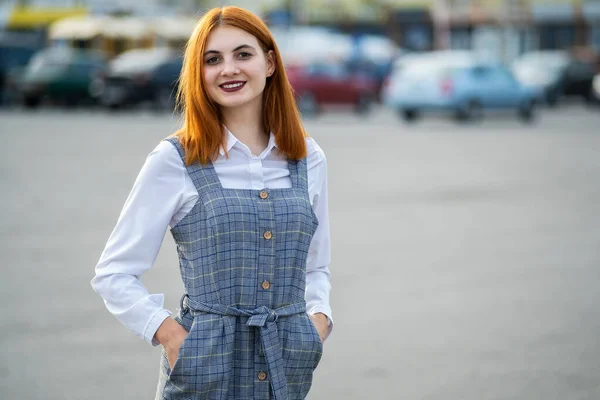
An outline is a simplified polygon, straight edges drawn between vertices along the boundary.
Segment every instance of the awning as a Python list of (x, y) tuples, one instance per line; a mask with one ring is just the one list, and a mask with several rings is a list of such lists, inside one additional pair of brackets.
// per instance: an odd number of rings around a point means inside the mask
[(154, 20), (152, 24), (152, 28), (153, 33), (162, 38), (169, 40), (188, 40), (190, 37), (197, 23), (197, 19), (193, 18), (173, 17), (172, 18), (166, 17)]
[(123, 38), (135, 40), (151, 36), (152, 32), (149, 26), (149, 24), (137, 18), (131, 17), (115, 17), (107, 20), (103, 27), (102, 32), (105, 37), (114, 38)]
[(50, 26), (48, 30), (48, 37), (52, 40), (71, 40), (75, 39), (84, 40), (90, 39), (95, 36), (102, 34), (104, 25), (106, 22), (106, 18), (89, 16), (87, 17), (73, 17), (61, 19)]
[(152, 32), (150, 28), (150, 24), (143, 20), (131, 17), (122, 18), (118, 17), (88, 16), (84, 17), (73, 17), (60, 20), (52, 24), (48, 30), (48, 36), (51, 40), (64, 39), (71, 40), (75, 39), (86, 40), (98, 35), (109, 38), (118, 38), (131, 39), (135, 40), (151, 36)]
[(537, 23), (562, 23), (575, 21), (574, 6), (569, 2), (568, 4), (555, 4), (533, 5), (531, 10), (532, 14), (532, 20)]

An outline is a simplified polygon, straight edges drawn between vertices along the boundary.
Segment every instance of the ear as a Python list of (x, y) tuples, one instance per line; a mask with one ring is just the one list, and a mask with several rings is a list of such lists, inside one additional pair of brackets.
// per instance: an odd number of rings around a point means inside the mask
[(272, 76), (276, 69), (275, 54), (273, 50), (269, 50), (266, 55), (267, 67), (267, 77), (268, 77)]

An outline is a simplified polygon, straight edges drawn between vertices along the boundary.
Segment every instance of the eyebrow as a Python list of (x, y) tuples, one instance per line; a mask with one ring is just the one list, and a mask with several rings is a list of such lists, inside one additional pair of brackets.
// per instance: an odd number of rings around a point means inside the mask
[[(246, 44), (242, 44), (234, 49), (233, 52), (246, 48), (250, 49), (255, 50), (255, 48), (251, 46)], [(206, 56), (210, 54), (220, 54), (220, 52), (216, 50), (209, 50), (204, 53), (204, 56)]]

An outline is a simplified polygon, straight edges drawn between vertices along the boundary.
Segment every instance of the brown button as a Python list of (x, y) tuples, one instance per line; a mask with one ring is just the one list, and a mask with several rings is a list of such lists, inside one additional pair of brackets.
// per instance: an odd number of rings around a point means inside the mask
[(261, 371), (258, 374), (258, 378), (260, 381), (264, 381), (266, 379), (267, 375), (265, 372)]
[(263, 235), (263, 236), (266, 240), (270, 240), (272, 237), (272, 233), (270, 231), (266, 231)]
[(270, 289), (271, 285), (270, 282), (269, 282), (265, 280), (266, 281), (263, 281), (261, 285), (264, 290), (266, 290)]
[(259, 197), (260, 195), (260, 198), (264, 200), (265, 199), (267, 199), (269, 195), (267, 191), (261, 191)]

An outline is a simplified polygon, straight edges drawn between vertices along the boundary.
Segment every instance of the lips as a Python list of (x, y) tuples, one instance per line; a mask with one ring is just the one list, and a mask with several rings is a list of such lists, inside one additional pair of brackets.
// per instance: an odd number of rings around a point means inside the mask
[(235, 92), (240, 90), (245, 86), (246, 82), (242, 81), (230, 81), (224, 83), (218, 86), (224, 91), (227, 92)]

